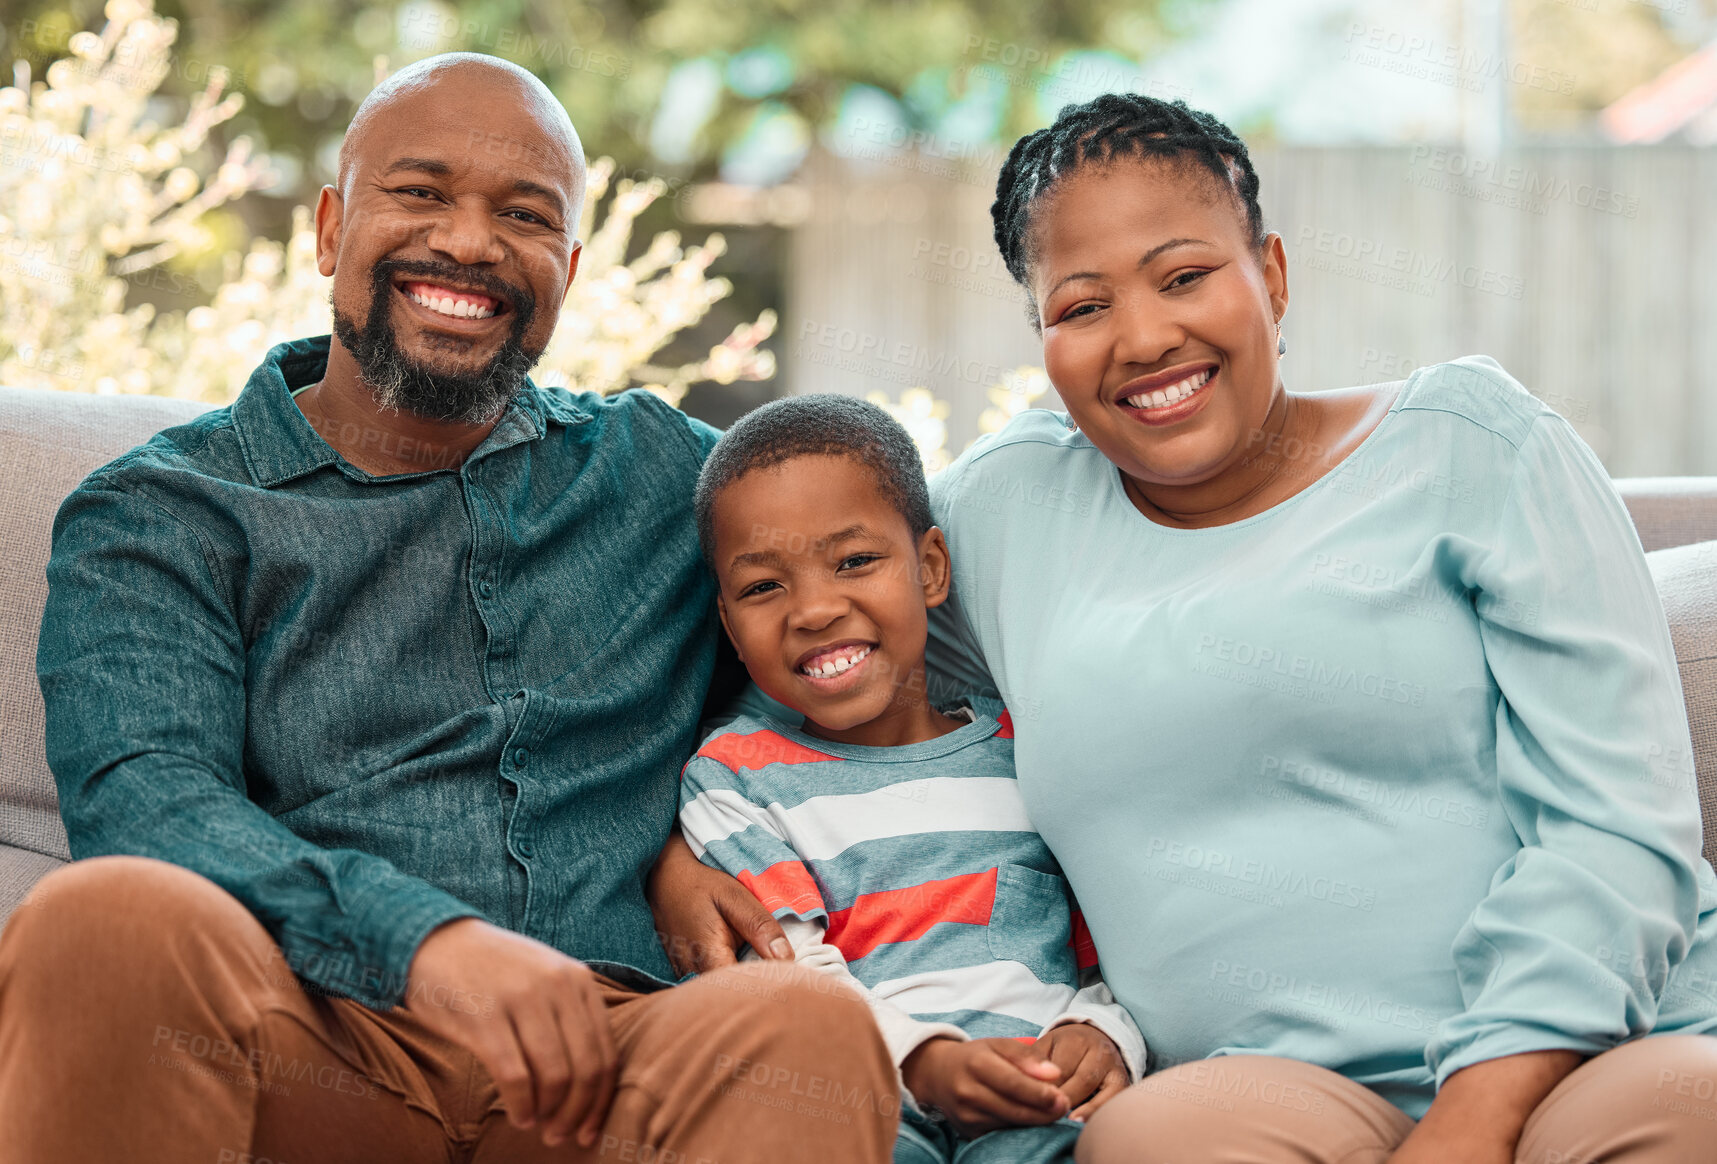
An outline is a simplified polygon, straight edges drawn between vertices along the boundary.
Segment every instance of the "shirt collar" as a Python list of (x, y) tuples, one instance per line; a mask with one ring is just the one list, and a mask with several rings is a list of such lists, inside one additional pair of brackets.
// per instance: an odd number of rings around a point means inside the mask
[[(269, 350), (232, 406), (233, 425), (249, 471), (257, 485), (269, 488), (327, 465), (336, 465), (348, 476), (364, 482), (379, 479), (350, 464), (314, 430), (291, 396), (291, 391), (317, 382), (325, 373), (331, 345), (330, 334), (279, 343)], [(467, 465), (488, 454), (524, 441), (541, 439), (549, 423), (576, 424), (592, 419), (591, 415), (572, 404), (565, 393), (546, 390), (526, 376), (524, 387), (510, 402), (494, 428), (464, 461)]]

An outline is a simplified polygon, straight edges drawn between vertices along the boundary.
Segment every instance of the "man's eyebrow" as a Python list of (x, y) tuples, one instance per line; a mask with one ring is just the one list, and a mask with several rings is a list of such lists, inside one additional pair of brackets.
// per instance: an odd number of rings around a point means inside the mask
[[(1139, 260), (1135, 269), (1142, 269), (1161, 254), (1171, 249), (1192, 245), (1208, 245), (1205, 241), (1191, 238), (1175, 238), (1160, 244), (1146, 252)], [(1046, 299), (1067, 282), (1082, 279), (1101, 279), (1100, 272), (1082, 271), (1070, 274), (1057, 281), (1045, 294)]]
[[(452, 166), (438, 159), (414, 157), (402, 157), (394, 161), (383, 170), (381, 176), (385, 177), (400, 171), (416, 171), (444, 177), (452, 173)], [(559, 214), (565, 215), (565, 201), (558, 192), (537, 182), (521, 178), (512, 183), (513, 192), (541, 197), (553, 205)]]
[[(858, 538), (867, 538), (876, 536), (870, 528), (862, 523), (856, 523), (812, 542), (810, 548), (821, 548), (835, 545)], [(781, 555), (770, 549), (740, 553), (730, 559), (729, 568), (757, 565), (779, 565), (782, 561)]]

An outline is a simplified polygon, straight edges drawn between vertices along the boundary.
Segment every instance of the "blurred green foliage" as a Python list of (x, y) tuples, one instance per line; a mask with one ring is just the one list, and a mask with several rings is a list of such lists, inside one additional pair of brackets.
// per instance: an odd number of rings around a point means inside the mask
[[(572, 113), (590, 154), (611, 154), (623, 166), (695, 180), (715, 175), (723, 150), (782, 116), (806, 134), (828, 129), (855, 85), (892, 97), (909, 128), (932, 128), (975, 89), (987, 86), (988, 116), (962, 122), (994, 142), (1042, 124), (1042, 95), (1055, 61), (1097, 45), (1117, 60), (1139, 60), (1177, 36), (1208, 6), (1201, 0), (1145, 0), (1114, 6), (1027, 3), (1016, 0), (596, 0), (508, 0), (282, 3), (277, 0), (160, 0), (156, 10), (181, 22), (175, 69), (160, 92), (183, 99), (200, 90), (212, 65), (225, 65), (248, 102), (226, 134), (250, 133), (275, 156), (292, 159), (280, 195), (305, 199), (329, 176), (327, 167), (351, 113), (375, 81), (375, 58), (385, 56), (389, 70), (436, 52), (462, 48), (506, 57), (542, 76)], [(37, 71), (62, 54), (72, 32), (102, 27), (101, 0), (14, 0), (3, 24), (0, 61), (25, 60)], [(663, 95), (676, 71), (702, 84), (697, 108), (677, 124), (659, 125)], [(684, 146), (665, 159), (652, 150), (653, 126), (658, 138)]]

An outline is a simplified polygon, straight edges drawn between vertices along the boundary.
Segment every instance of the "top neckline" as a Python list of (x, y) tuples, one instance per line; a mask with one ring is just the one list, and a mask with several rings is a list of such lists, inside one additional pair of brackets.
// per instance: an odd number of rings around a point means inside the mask
[(993, 736), (1001, 727), (996, 719), (973, 712), (971, 721), (948, 733), (926, 740), (898, 746), (877, 746), (850, 744), (823, 739), (767, 715), (756, 716), (768, 727), (789, 740), (812, 750), (840, 758), (882, 763), (899, 762), (917, 762), (949, 754)]
[(1421, 373), (1428, 369), (1422, 367), (1414, 370), (1402, 384), (1385, 415), (1359, 443), (1326, 472), (1300, 490), (1262, 511), (1244, 518), (1211, 526), (1197, 527), (1181, 527), (1165, 525), (1155, 521), (1139, 510), (1126, 492), (1121, 469), (1112, 464), (1108, 476), (1111, 488), (1127, 511), (1151, 530), (1167, 536), (1210, 536), (1264, 522), (1299, 503), (1302, 499), (1317, 492), (1330, 481), (1350, 468), (1363, 451), (1367, 450), (1391, 424), (1401, 409)]

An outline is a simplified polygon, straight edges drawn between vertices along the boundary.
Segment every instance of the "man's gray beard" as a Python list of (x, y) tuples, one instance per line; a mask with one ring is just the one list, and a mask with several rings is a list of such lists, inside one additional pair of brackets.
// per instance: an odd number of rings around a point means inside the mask
[(470, 373), (449, 373), (414, 361), (400, 346), (390, 317), (392, 286), (385, 271), (377, 271), (369, 317), (362, 332), (335, 305), (333, 312), (334, 333), (358, 365), (360, 375), (380, 409), (408, 413), (428, 420), (453, 423), (486, 424), (498, 418), (512, 398), (518, 394), (530, 369), (538, 362), (543, 350), (531, 351), (522, 344), (522, 334), (529, 322), (529, 304), (513, 311), (510, 332), (494, 356), (482, 367)]

